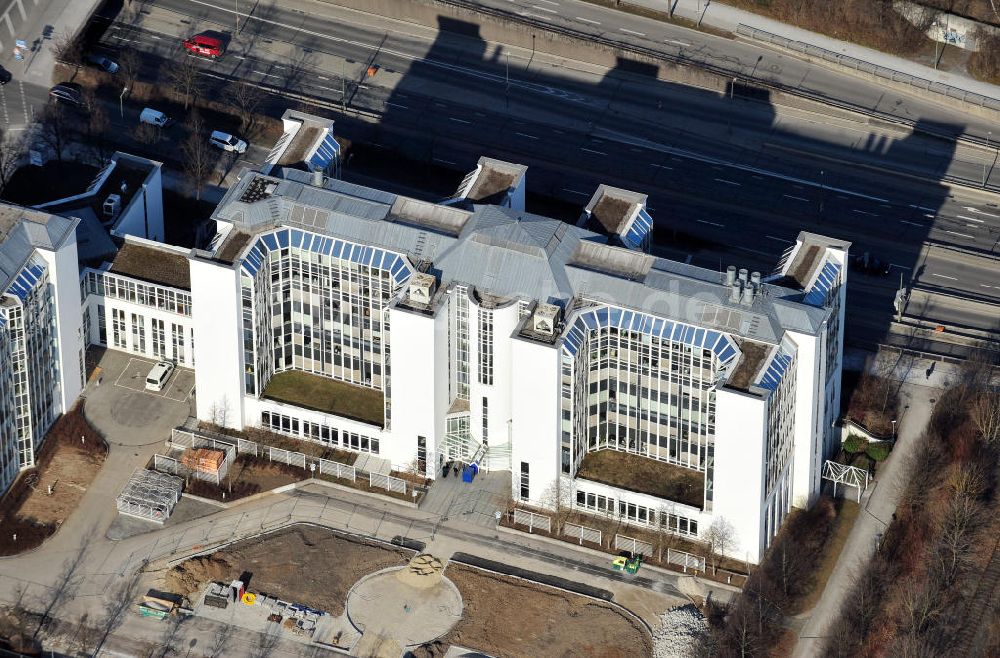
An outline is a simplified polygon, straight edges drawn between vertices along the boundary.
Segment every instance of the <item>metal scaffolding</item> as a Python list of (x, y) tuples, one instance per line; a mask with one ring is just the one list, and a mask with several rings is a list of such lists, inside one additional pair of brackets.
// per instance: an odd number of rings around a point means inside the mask
[(162, 524), (166, 521), (181, 496), (184, 481), (179, 478), (152, 470), (136, 469), (117, 498), (117, 508), (119, 513), (136, 517)]
[(833, 481), (834, 491), (834, 497), (836, 497), (837, 487), (837, 483), (856, 487), (858, 491), (858, 503), (868, 485), (870, 477), (868, 472), (862, 469), (852, 466), (841, 464), (831, 460), (827, 460), (824, 464), (822, 478)]

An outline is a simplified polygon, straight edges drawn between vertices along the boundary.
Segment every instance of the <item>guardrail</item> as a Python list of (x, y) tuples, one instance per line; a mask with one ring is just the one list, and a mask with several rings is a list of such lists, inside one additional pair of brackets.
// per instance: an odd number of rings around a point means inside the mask
[(807, 43), (790, 39), (740, 23), (737, 27), (736, 34), (756, 41), (760, 41), (852, 69), (858, 72), (895, 83), (907, 84), (919, 90), (937, 94), (953, 100), (957, 100), (1000, 112), (1000, 100), (943, 83), (933, 81), (885, 67)]

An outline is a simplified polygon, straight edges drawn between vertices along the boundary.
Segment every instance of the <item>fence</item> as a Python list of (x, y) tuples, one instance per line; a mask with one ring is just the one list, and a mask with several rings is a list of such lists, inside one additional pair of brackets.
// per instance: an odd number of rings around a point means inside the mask
[(259, 456), (258, 443), (241, 438), (237, 438), (237, 452), (240, 454), (249, 454), (255, 456)]
[(580, 544), (586, 541), (600, 545), (602, 540), (602, 531), (587, 527), (569, 523), (565, 523), (563, 529), (563, 535), (577, 539)]
[(985, 108), (1000, 111), (1000, 100), (964, 90), (944, 83), (936, 82), (884, 67), (799, 41), (791, 40), (769, 32), (741, 24), (737, 28), (736, 33), (754, 40), (761, 41), (842, 66), (892, 82), (906, 84), (918, 89), (938, 94), (950, 99), (958, 100)]
[(154, 469), (158, 471), (172, 474), (183, 478), (192, 477), (219, 485), (226, 476), (236, 457), (237, 451), (235, 446), (230, 442), (221, 441), (175, 428), (172, 432), (167, 444), (173, 450), (184, 450), (200, 448), (207, 448), (220, 451), (224, 454), (224, 458), (218, 469), (214, 471), (206, 471), (189, 468), (176, 459), (168, 456), (160, 455), (154, 455)]
[(681, 567), (686, 574), (689, 569), (702, 572), (706, 572), (706, 561), (705, 557), (693, 555), (689, 553), (668, 548), (667, 553), (667, 562)]
[(653, 546), (651, 543), (625, 536), (620, 534), (616, 534), (614, 540), (615, 550), (628, 550), (635, 554), (640, 554), (646, 556), (653, 556)]
[(319, 472), (324, 475), (329, 475), (338, 478), (347, 479), (353, 482), (356, 480), (356, 471), (355, 467), (339, 463), (334, 461), (322, 459), (318, 459), (319, 468)]
[(270, 461), (276, 461), (280, 462), (303, 469), (307, 468), (306, 463), (306, 455), (303, 453), (294, 452), (280, 448), (270, 447), (268, 455)]
[(387, 475), (376, 473), (369, 473), (369, 483), (372, 488), (382, 488), (392, 492), (405, 494), (407, 490), (407, 481), (402, 479)]
[(551, 532), (551, 519), (547, 516), (516, 508), (513, 512), (513, 523), (518, 525), (527, 526), (530, 534), (535, 528), (541, 529), (547, 532)]

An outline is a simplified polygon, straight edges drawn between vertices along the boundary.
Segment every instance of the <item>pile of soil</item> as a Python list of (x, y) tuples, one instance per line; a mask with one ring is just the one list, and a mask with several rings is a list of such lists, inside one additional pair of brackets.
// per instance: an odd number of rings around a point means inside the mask
[(363, 576), (382, 569), (406, 564), (414, 553), (400, 548), (390, 548), (341, 535), (327, 529), (303, 525), (280, 530), (273, 533), (234, 544), (208, 556), (192, 558), (171, 569), (166, 575), (166, 590), (190, 596), (209, 582), (231, 582), (247, 571), (251, 576), (246, 588), (257, 593), (264, 593), (324, 611), (336, 616), (342, 614), (349, 589)]
[[(537, 656), (558, 657), (587, 656), (595, 658), (629, 658), (652, 655), (652, 639), (641, 623), (608, 604), (553, 588), (451, 563), (444, 574), (460, 589), (464, 605), (463, 619), (441, 641), (442, 645), (456, 644), (474, 649), (499, 658), (506, 657)], [(428, 655), (435, 655), (433, 647), (424, 647)]]

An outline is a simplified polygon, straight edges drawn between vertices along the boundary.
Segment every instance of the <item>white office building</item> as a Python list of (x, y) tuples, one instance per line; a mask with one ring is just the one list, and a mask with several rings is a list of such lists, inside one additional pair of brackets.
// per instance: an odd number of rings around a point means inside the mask
[[(39, 433), (76, 395), (81, 385), (81, 340), (195, 369), (197, 418), (237, 428), (264, 427), (293, 437), (378, 456), (400, 469), (415, 467), (433, 479), (446, 461), (459, 460), (509, 474), (512, 497), (541, 507), (559, 502), (697, 539), (721, 518), (736, 532), (730, 554), (756, 563), (793, 507), (808, 507), (819, 493), (822, 462), (836, 450), (848, 243), (802, 232), (773, 272), (710, 271), (647, 254), (653, 223), (643, 195), (601, 185), (575, 225), (524, 211), (525, 167), (483, 158), (450, 200), (430, 203), (329, 178), (332, 131), (315, 129), (307, 115), (289, 115), (287, 136), (272, 152), (264, 171), (244, 171), (213, 212), (215, 234), (204, 249), (187, 250), (128, 235), (114, 255), (77, 270), (71, 221), (5, 220), (4, 250), (18, 252), (0, 262), (7, 292), (0, 313), (0, 357), (25, 352), (15, 326), (26, 303), (50, 308), (54, 322), (35, 327), (35, 341), (59, 356), (48, 366), (28, 363), (29, 385), (6, 372), (0, 377), (0, 422), (5, 438), (0, 463), (5, 479), (28, 459)], [(81, 304), (66, 306), (65, 277), (78, 284)], [(20, 280), (26, 271), (48, 302), (30, 298)]]
[(73, 405), (83, 386), (85, 343), (79, 300), (76, 229), (77, 221), (0, 202), (0, 494), (12, 483), (20, 470), (34, 465), (36, 453), (50, 427), (58, 416)]

